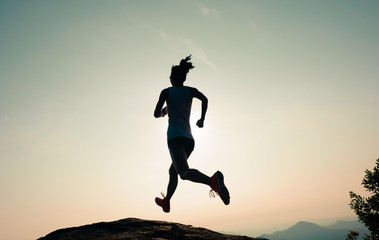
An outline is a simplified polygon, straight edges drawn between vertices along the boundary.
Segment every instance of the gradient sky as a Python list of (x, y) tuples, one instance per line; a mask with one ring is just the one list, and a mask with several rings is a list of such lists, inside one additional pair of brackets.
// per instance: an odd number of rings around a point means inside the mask
[[(379, 154), (379, 2), (346, 0), (332, 1), (184, 1), (115, 1), (92, 0), (84, 1), (0, 1), (0, 239), (36, 239), (56, 229), (130, 217), (179, 222), (224, 231), (255, 236), (292, 225), (301, 220), (317, 222), (321, 219), (338, 218), (355, 215), (349, 207), (349, 190), (365, 194), (361, 183), (365, 169), (372, 169)], [(220, 199), (209, 199), (207, 186), (181, 181), (171, 203), (172, 211), (166, 215), (154, 202), (154, 198), (166, 189), (170, 159), (166, 144), (167, 118), (155, 119), (152, 114), (160, 91), (169, 86), (170, 68), (190, 53), (195, 67), (189, 74), (185, 84), (196, 87), (209, 98), (209, 108), (204, 129), (197, 129), (194, 124), (200, 115), (200, 102), (194, 100), (192, 118), (196, 147), (189, 161), (190, 165), (209, 175), (221, 169), (231, 194), (231, 204), (225, 207)]]

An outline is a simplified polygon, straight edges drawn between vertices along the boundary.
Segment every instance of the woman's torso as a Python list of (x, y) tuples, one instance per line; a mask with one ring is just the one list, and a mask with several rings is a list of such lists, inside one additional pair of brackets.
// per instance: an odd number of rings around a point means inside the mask
[(190, 122), (190, 116), (193, 96), (190, 87), (182, 86), (176, 87), (178, 86), (168, 87), (168, 92), (167, 107), (169, 119), (169, 124), (168, 128), (167, 135), (168, 140), (177, 137), (185, 137), (193, 139), (191, 131)]

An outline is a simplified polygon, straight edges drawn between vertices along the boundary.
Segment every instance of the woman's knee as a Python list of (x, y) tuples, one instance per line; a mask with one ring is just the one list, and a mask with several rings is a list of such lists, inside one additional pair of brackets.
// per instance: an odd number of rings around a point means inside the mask
[(179, 172), (179, 175), (182, 180), (188, 180), (189, 178), (189, 171), (181, 171), (183, 172)]
[(178, 174), (174, 166), (172, 165), (169, 169), (169, 175), (172, 176), (177, 176)]

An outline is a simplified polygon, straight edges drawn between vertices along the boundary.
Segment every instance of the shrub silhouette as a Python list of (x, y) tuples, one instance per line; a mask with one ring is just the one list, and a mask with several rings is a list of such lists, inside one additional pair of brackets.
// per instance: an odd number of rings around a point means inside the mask
[(366, 235), (364, 239), (369, 240), (379, 240), (379, 159), (376, 160), (376, 165), (372, 171), (366, 169), (366, 174), (362, 181), (362, 184), (366, 190), (371, 194), (369, 197), (363, 197), (351, 191), (350, 192), (350, 197), (351, 199), (350, 206), (354, 211), (358, 217), (359, 221), (366, 225), (371, 233), (371, 237)]
[(359, 233), (355, 231), (351, 231), (347, 234), (346, 239), (347, 240), (357, 240), (359, 235)]

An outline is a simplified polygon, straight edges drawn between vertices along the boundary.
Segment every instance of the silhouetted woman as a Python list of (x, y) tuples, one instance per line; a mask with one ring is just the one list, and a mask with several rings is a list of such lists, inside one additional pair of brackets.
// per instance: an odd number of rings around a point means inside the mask
[[(195, 68), (190, 61), (191, 55), (180, 61), (180, 65), (171, 67), (171, 74), (170, 79), (172, 86), (161, 91), (154, 113), (155, 118), (162, 117), (168, 114), (169, 120), (169, 124), (167, 134), (168, 147), (172, 161), (169, 171), (169, 180), (166, 197), (162, 192), (163, 198), (155, 198), (156, 204), (162, 207), (164, 212), (170, 212), (170, 200), (176, 189), (179, 175), (181, 179), (208, 185), (220, 196), (225, 205), (229, 205), (230, 199), (228, 190), (224, 184), (223, 174), (218, 170), (211, 178), (195, 169), (189, 168), (187, 160), (194, 149), (194, 140), (191, 132), (190, 121), (191, 106), (193, 98), (197, 98), (202, 102), (201, 117), (196, 124), (199, 128), (203, 127), (208, 104), (208, 98), (195, 88), (182, 86), (190, 69)], [(165, 101), (167, 106), (163, 108)]]

